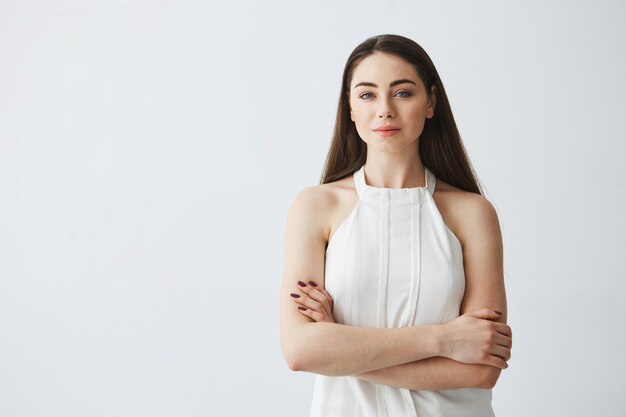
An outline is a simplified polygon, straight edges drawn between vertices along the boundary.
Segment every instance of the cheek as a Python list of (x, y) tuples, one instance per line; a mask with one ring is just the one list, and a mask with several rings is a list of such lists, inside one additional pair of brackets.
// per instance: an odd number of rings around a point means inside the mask
[(355, 125), (357, 131), (360, 137), (364, 140), (367, 138), (367, 133), (369, 124), (369, 120), (368, 113), (363, 107), (356, 106), (352, 107), (351, 118)]
[(420, 126), (424, 124), (426, 116), (426, 110), (427, 110), (425, 106), (416, 106), (411, 108), (405, 113), (407, 117), (413, 125)]
[(421, 103), (413, 106), (409, 109), (409, 113), (411, 117), (418, 118), (423, 118), (426, 112), (426, 105)]
[(352, 106), (351, 109), (351, 116), (352, 120), (356, 123), (359, 123), (366, 120), (369, 116), (369, 113), (366, 107), (357, 103), (357, 104)]

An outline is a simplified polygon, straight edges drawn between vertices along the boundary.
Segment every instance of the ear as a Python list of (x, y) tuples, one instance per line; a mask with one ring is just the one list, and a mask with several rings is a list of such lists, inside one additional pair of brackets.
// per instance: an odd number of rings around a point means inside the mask
[(426, 118), (430, 118), (434, 117), (434, 115), (436, 104), (436, 87), (434, 84), (431, 89), (431, 94), (429, 98), (429, 101), (426, 112)]

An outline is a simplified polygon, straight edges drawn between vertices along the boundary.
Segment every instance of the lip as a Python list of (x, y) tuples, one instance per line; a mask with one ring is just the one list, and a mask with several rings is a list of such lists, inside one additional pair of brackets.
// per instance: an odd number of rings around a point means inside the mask
[(390, 137), (395, 135), (401, 130), (399, 127), (392, 125), (382, 125), (384, 126), (380, 126), (373, 130), (375, 133), (381, 137)]
[(373, 131), (389, 131), (400, 130), (400, 128), (396, 126), (392, 125), (383, 125), (378, 127)]

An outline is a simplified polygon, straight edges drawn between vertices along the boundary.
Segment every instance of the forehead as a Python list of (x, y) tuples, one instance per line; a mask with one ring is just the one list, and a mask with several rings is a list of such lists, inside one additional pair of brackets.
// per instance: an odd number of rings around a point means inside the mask
[(418, 81), (421, 81), (413, 65), (401, 58), (391, 54), (379, 52), (375, 52), (362, 60), (355, 68), (353, 74), (350, 88), (354, 88), (354, 86), (360, 82), (371, 82), (380, 86), (388, 86), (390, 82), (400, 79), (409, 79), (414, 81), (419, 85)]

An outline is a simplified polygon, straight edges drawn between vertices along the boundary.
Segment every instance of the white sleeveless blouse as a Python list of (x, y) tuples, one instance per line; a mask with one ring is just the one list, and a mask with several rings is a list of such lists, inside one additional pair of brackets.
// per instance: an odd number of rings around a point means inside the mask
[[(445, 224), (432, 197), (436, 182), (435, 175), (425, 168), (426, 187), (394, 189), (373, 187), (366, 184), (363, 165), (353, 176), (359, 199), (351, 213), (336, 230), (326, 249), (325, 287), (334, 300), (334, 317), (337, 322), (355, 326), (386, 328), (446, 323), (458, 317), (465, 288), (462, 248), (460, 242)], [(453, 389), (437, 391), (416, 391), (368, 382), (351, 376), (333, 377), (317, 374), (312, 401), (311, 417), (446, 417), (450, 416), (479, 417), (493, 416), (491, 389)]]

